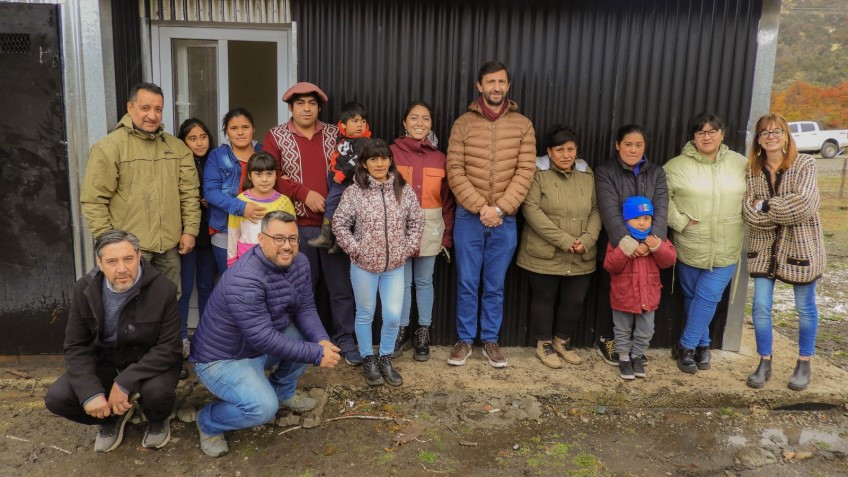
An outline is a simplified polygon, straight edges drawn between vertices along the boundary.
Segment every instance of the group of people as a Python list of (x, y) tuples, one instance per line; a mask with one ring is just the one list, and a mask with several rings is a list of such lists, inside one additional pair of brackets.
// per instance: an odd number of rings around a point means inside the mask
[[(432, 130), (433, 111), (425, 101), (411, 102), (402, 115), (404, 134), (391, 143), (371, 137), (366, 108), (355, 101), (344, 104), (337, 126), (317, 118), (328, 97), (317, 85), (301, 81), (282, 94), (292, 119), (270, 130), (259, 145), (251, 112), (239, 107), (228, 112), (220, 124), (227, 141), (215, 148), (210, 128), (194, 117), (182, 123), (177, 138), (162, 131), (163, 93), (154, 83), (140, 83), (131, 91), (126, 114), (114, 131), (92, 147), (81, 195), (83, 213), (94, 237), (97, 267), (75, 284), (65, 341), (67, 371), (48, 391), (45, 402), (50, 411), (80, 423), (100, 425), (94, 448), (102, 453), (117, 448), (138, 399), (149, 422), (142, 446), (161, 449), (170, 440), (169, 418), (186, 356), (201, 382), (219, 399), (198, 411), (197, 424), (202, 452), (217, 457), (229, 451), (224, 433), (269, 422), (280, 407), (301, 413), (314, 409), (316, 400), (296, 392), (297, 381), (308, 365), (333, 367), (341, 361), (361, 366), (366, 384), (400, 386), (404, 380), (391, 360), (412, 346), (415, 361), (428, 361), (434, 296), (433, 273), (437, 256), (454, 257), (457, 271), (457, 338), (447, 362), (454, 366), (465, 365), (479, 336), (486, 361), (497, 369), (509, 364), (499, 345), (506, 271), (515, 253), (531, 284), (531, 321), (539, 361), (552, 368), (582, 363), (571, 344), (598, 262), (609, 272), (612, 319), (608, 330), (599, 330), (601, 355), (625, 379), (645, 378), (645, 354), (654, 331), (653, 314), (660, 304), (660, 269), (676, 265), (684, 298), (686, 328), (672, 352), (681, 371), (692, 373), (710, 366), (710, 322), (740, 260), (744, 222), (749, 223), (748, 268), (755, 280), (754, 319), (760, 364), (747, 385), (761, 388), (771, 375), (771, 298), (775, 279), (794, 284), (800, 320), (800, 357), (789, 387), (803, 390), (809, 383), (816, 328), (815, 284), (825, 267), (813, 158), (797, 153), (785, 120), (775, 113), (759, 119), (755, 132), (757, 143), (746, 159), (723, 144), (724, 126), (716, 115), (697, 116), (681, 154), (660, 167), (646, 158), (646, 133), (638, 124), (621, 127), (615, 137), (615, 154), (594, 170), (578, 156), (579, 136), (569, 127), (557, 125), (544, 136), (547, 155), (536, 158), (536, 130), (508, 96), (511, 83), (506, 65), (492, 61), (479, 68), (476, 86), (480, 95), (454, 123), (444, 155)], [(318, 316), (315, 299), (321, 277), (326, 287), (334, 334), (330, 337)], [(187, 331), (189, 300), (196, 283), (201, 320), (190, 342)], [(381, 299), (382, 325), (376, 353), (371, 336), (378, 292)], [(413, 286), (418, 310), (418, 329), (409, 329)], [(609, 238), (605, 250), (597, 250), (602, 227)], [(519, 241), (516, 219), (520, 212), (525, 220)]]

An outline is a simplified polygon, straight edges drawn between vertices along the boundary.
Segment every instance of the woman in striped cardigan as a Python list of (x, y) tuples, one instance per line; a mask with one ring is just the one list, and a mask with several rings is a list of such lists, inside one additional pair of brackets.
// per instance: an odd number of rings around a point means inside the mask
[(761, 357), (757, 370), (748, 377), (747, 384), (754, 388), (761, 388), (771, 376), (772, 332), (772, 302), (775, 279), (793, 285), (796, 309), (799, 317), (799, 356), (794, 373), (788, 385), (793, 391), (806, 389), (811, 378), (810, 359), (814, 353), (818, 316), (815, 294), (816, 282), (825, 269), (825, 256), (822, 231), (819, 215), (820, 196), (817, 187), (816, 163), (812, 156), (798, 153), (785, 119), (780, 114), (768, 114), (758, 120), (754, 134), (756, 142), (749, 154), (749, 163), (746, 173), (746, 194), (743, 206), (743, 217), (750, 227), (748, 242), (748, 270), (755, 283), (752, 312), (758, 353)]

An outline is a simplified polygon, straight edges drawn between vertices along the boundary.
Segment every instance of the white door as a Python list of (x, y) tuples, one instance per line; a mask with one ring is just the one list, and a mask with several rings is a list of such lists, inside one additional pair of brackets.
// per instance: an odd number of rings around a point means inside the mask
[(217, 131), (216, 145), (224, 140), (220, 121), (226, 112), (235, 107), (244, 107), (253, 114), (256, 125), (256, 140), (261, 141), (269, 128), (287, 121), (289, 116), (286, 105), (280, 99), (283, 91), (295, 82), (295, 67), (296, 63), (291, 30), (283, 25), (276, 25), (272, 28), (261, 26), (174, 26), (167, 24), (153, 24), (152, 29), (153, 81), (162, 87), (165, 101), (163, 124), (166, 131), (175, 135), (182, 121), (191, 117), (199, 118), (213, 131)]

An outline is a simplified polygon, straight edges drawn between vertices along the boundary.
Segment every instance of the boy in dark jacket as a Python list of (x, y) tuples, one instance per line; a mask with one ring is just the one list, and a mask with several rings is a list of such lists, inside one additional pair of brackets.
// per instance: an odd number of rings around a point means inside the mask
[(363, 146), (371, 136), (367, 121), (367, 113), (364, 106), (356, 102), (348, 102), (342, 107), (341, 116), (338, 124), (339, 134), (332, 157), (328, 177), (329, 190), (325, 202), (324, 216), (320, 234), (307, 242), (312, 247), (330, 249), (328, 253), (337, 253), (341, 249), (335, 244), (335, 240), (332, 230), (332, 218), (346, 188), (351, 184), (357, 157)]
[[(646, 375), (642, 358), (654, 333), (654, 314), (659, 304), (662, 285), (660, 281), (659, 270), (674, 265), (676, 258), (676, 251), (668, 239), (661, 239), (651, 233), (654, 209), (650, 200), (642, 196), (634, 196), (625, 200), (621, 211), (630, 235), (624, 236), (615, 249), (608, 243), (604, 264), (611, 277), (610, 301), (613, 315), (615, 347), (619, 357), (618, 365), (621, 379), (629, 380)], [(624, 250), (635, 250), (640, 242), (644, 242), (650, 251), (646, 255), (628, 254)]]

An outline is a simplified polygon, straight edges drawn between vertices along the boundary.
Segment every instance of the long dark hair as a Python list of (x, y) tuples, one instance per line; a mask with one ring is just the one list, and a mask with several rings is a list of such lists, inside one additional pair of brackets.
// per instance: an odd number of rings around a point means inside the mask
[(364, 189), (368, 189), (368, 181), (369, 173), (364, 165), (368, 159), (376, 157), (386, 157), (391, 160), (388, 173), (394, 175), (393, 188), (396, 200), (400, 203), (404, 186), (406, 182), (402, 175), (398, 171), (391, 150), (385, 141), (381, 139), (370, 139), (364, 146), (360, 152), (355, 166), (354, 177), (354, 182), (360, 187)]
[(192, 117), (185, 120), (180, 126), (179, 131), (177, 136), (181, 141), (185, 142), (185, 139), (193, 128), (197, 126), (201, 128), (207, 136), (209, 140), (209, 146), (206, 154), (203, 158), (207, 157), (210, 151), (215, 148), (214, 139), (209, 129), (200, 119)]
[(261, 151), (253, 154), (247, 162), (245, 173), (244, 186), (244, 190), (251, 190), (254, 186), (250, 178), (250, 174), (254, 171), (259, 172), (272, 171), (276, 171), (276, 160), (267, 152)]
[(242, 107), (236, 107), (227, 112), (224, 116), (222, 120), (222, 131), (225, 135), (229, 123), (233, 118), (241, 116), (245, 117), (250, 122), (251, 126), (255, 126), (253, 115), (246, 109)]

